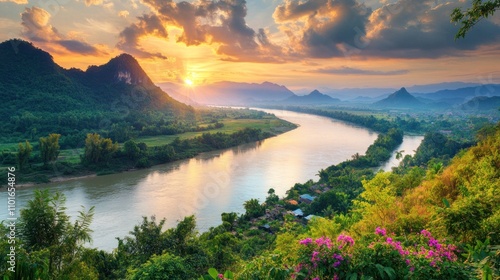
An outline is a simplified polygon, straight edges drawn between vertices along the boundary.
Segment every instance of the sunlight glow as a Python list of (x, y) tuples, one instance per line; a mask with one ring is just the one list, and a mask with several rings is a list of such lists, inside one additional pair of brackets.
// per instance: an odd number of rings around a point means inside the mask
[(189, 86), (193, 86), (194, 84), (194, 82), (190, 79), (186, 78), (185, 80), (184, 78), (184, 83)]

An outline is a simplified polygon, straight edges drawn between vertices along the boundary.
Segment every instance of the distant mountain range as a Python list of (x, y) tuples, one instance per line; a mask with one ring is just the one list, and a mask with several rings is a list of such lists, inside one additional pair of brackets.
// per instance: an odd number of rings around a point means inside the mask
[(327, 104), (340, 102), (340, 100), (336, 98), (333, 98), (318, 91), (319, 90), (315, 90), (308, 94), (309, 95), (299, 96), (295, 95), (291, 96), (284, 100), (280, 101), (278, 101), (279, 103), (292, 104), (298, 104), (309, 105), (313, 104), (317, 105), (322, 104)]
[(268, 82), (264, 82), (259, 84), (255, 83), (218, 82), (216, 83), (198, 87), (190, 93), (190, 98), (197, 102), (206, 104), (219, 105), (245, 105), (272, 101), (283, 100), (295, 95), (295, 94), (284, 86)]
[(500, 97), (498, 96), (486, 97), (488, 96), (480, 96), (474, 98), (463, 104), (459, 107), (463, 110), (470, 111), (478, 111), (495, 110), (499, 110), (500, 108)]
[[(197, 86), (193, 88), (172, 83), (162, 83), (158, 85), (179, 101), (192, 105), (202, 104), (221, 105), (252, 106), (265, 104), (324, 105), (360, 106), (367, 107), (374, 106), (378, 108), (388, 107), (393, 108), (430, 109), (458, 108), (462, 104), (477, 96), (500, 96), (500, 85), (480, 85), (458, 82), (414, 86), (397, 90), (386, 88), (352, 89), (345, 89), (332, 94), (325, 94), (323, 90), (317, 89), (302, 95), (297, 95), (284, 86), (269, 82), (255, 83), (220, 82), (213, 84)], [(415, 90), (426, 91), (437, 88), (441, 88), (448, 86), (453, 89), (440, 90), (428, 93), (423, 93)], [(474, 85), (461, 88), (455, 88), (465, 85)], [(304, 89), (300, 89), (299, 93), (304, 93)], [(365, 95), (353, 96), (360, 93)]]

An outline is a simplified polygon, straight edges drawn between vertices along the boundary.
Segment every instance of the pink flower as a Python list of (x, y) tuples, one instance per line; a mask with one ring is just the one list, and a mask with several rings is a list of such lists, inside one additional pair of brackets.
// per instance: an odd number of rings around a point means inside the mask
[(342, 242), (343, 244), (340, 246), (338, 247), (342, 248), (342, 245), (349, 244), (347, 245), (353, 246), (355, 242), (354, 242), (353, 238), (347, 235), (344, 235), (342, 234), (338, 236), (337, 240), (338, 242)]
[(421, 235), (425, 236), (423, 237), (431, 238), (432, 236), (430, 232), (424, 229), (420, 232), (421, 234)]
[(311, 259), (311, 262), (315, 262), (320, 260), (319, 256), (318, 258), (319, 252), (317, 251), (313, 251)]
[(387, 229), (378, 227), (375, 229), (375, 233), (379, 235), (384, 236), (386, 235), (386, 230)]
[(220, 279), (224, 279), (224, 278), (223, 274), (218, 274), (218, 278)]
[(409, 264), (411, 263), (409, 259), (406, 259), (405, 261), (407, 265), (411, 265)]
[(322, 237), (315, 240), (315, 241), (318, 246), (326, 245), (330, 250), (332, 246), (332, 243), (330, 239), (326, 237)]
[(312, 243), (312, 238), (307, 238), (305, 239), (300, 241), (299, 244), (304, 245), (308, 245)]

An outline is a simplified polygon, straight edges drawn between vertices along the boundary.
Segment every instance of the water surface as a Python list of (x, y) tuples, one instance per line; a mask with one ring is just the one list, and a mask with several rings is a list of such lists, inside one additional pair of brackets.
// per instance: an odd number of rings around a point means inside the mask
[[(377, 134), (364, 128), (358, 127), (324, 117), (286, 111), (264, 109), (278, 117), (299, 125), (297, 129), (266, 140), (229, 149), (205, 153), (193, 158), (157, 166), (147, 169), (129, 172), (42, 185), (17, 190), (17, 208), (24, 206), (31, 197), (34, 189), (49, 189), (63, 193), (67, 199), (67, 213), (72, 216), (76, 216), (82, 205), (88, 208), (95, 205), (95, 215), (92, 225), (94, 242), (90, 246), (112, 251), (117, 245), (116, 237), (123, 237), (146, 216), (156, 215), (157, 219), (167, 218), (166, 227), (175, 226), (178, 221), (187, 215), (196, 214), (198, 227), (201, 231), (220, 224), (220, 215), (224, 212), (244, 212), (243, 203), (252, 198), (257, 198), (263, 203), (269, 188), (274, 188), (280, 197), (296, 183), (318, 178), (317, 173), (321, 169), (346, 160), (356, 153), (363, 154), (376, 138)], [(410, 151), (418, 147), (416, 139), (408, 148), (402, 148)], [(0, 194), (0, 201), (7, 201), (7, 194), (3, 190)], [(1, 210), (1, 221), (7, 217), (6, 212)]]

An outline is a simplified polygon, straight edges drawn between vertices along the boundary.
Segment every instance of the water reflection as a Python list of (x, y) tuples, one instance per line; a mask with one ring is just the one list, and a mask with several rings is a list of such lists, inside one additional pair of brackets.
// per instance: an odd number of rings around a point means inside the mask
[[(185, 216), (193, 214), (197, 216), (198, 228), (203, 231), (211, 226), (219, 225), (221, 212), (243, 212), (243, 202), (252, 198), (257, 198), (262, 202), (272, 186), (280, 197), (297, 182), (304, 182), (310, 179), (317, 179), (316, 173), (321, 169), (349, 158), (355, 153), (364, 153), (366, 149), (377, 138), (377, 134), (365, 129), (322, 117), (279, 110), (265, 110), (293, 123), (300, 125), (297, 129), (266, 140), (220, 151), (205, 153), (193, 158), (154, 167), (148, 169), (71, 181), (44, 185), (17, 190), (17, 206), (22, 206), (31, 198), (33, 189), (48, 189), (64, 193), (67, 198), (68, 214), (76, 216), (81, 204), (87, 208), (95, 206), (95, 216), (92, 225), (94, 242), (93, 246), (108, 250), (117, 247), (116, 237), (123, 237), (146, 216), (156, 215), (158, 219), (167, 218), (166, 227), (172, 227)], [(1, 192), (0, 200), (6, 200), (6, 192)], [(5, 220), (6, 214), (2, 212), (0, 218)]]

